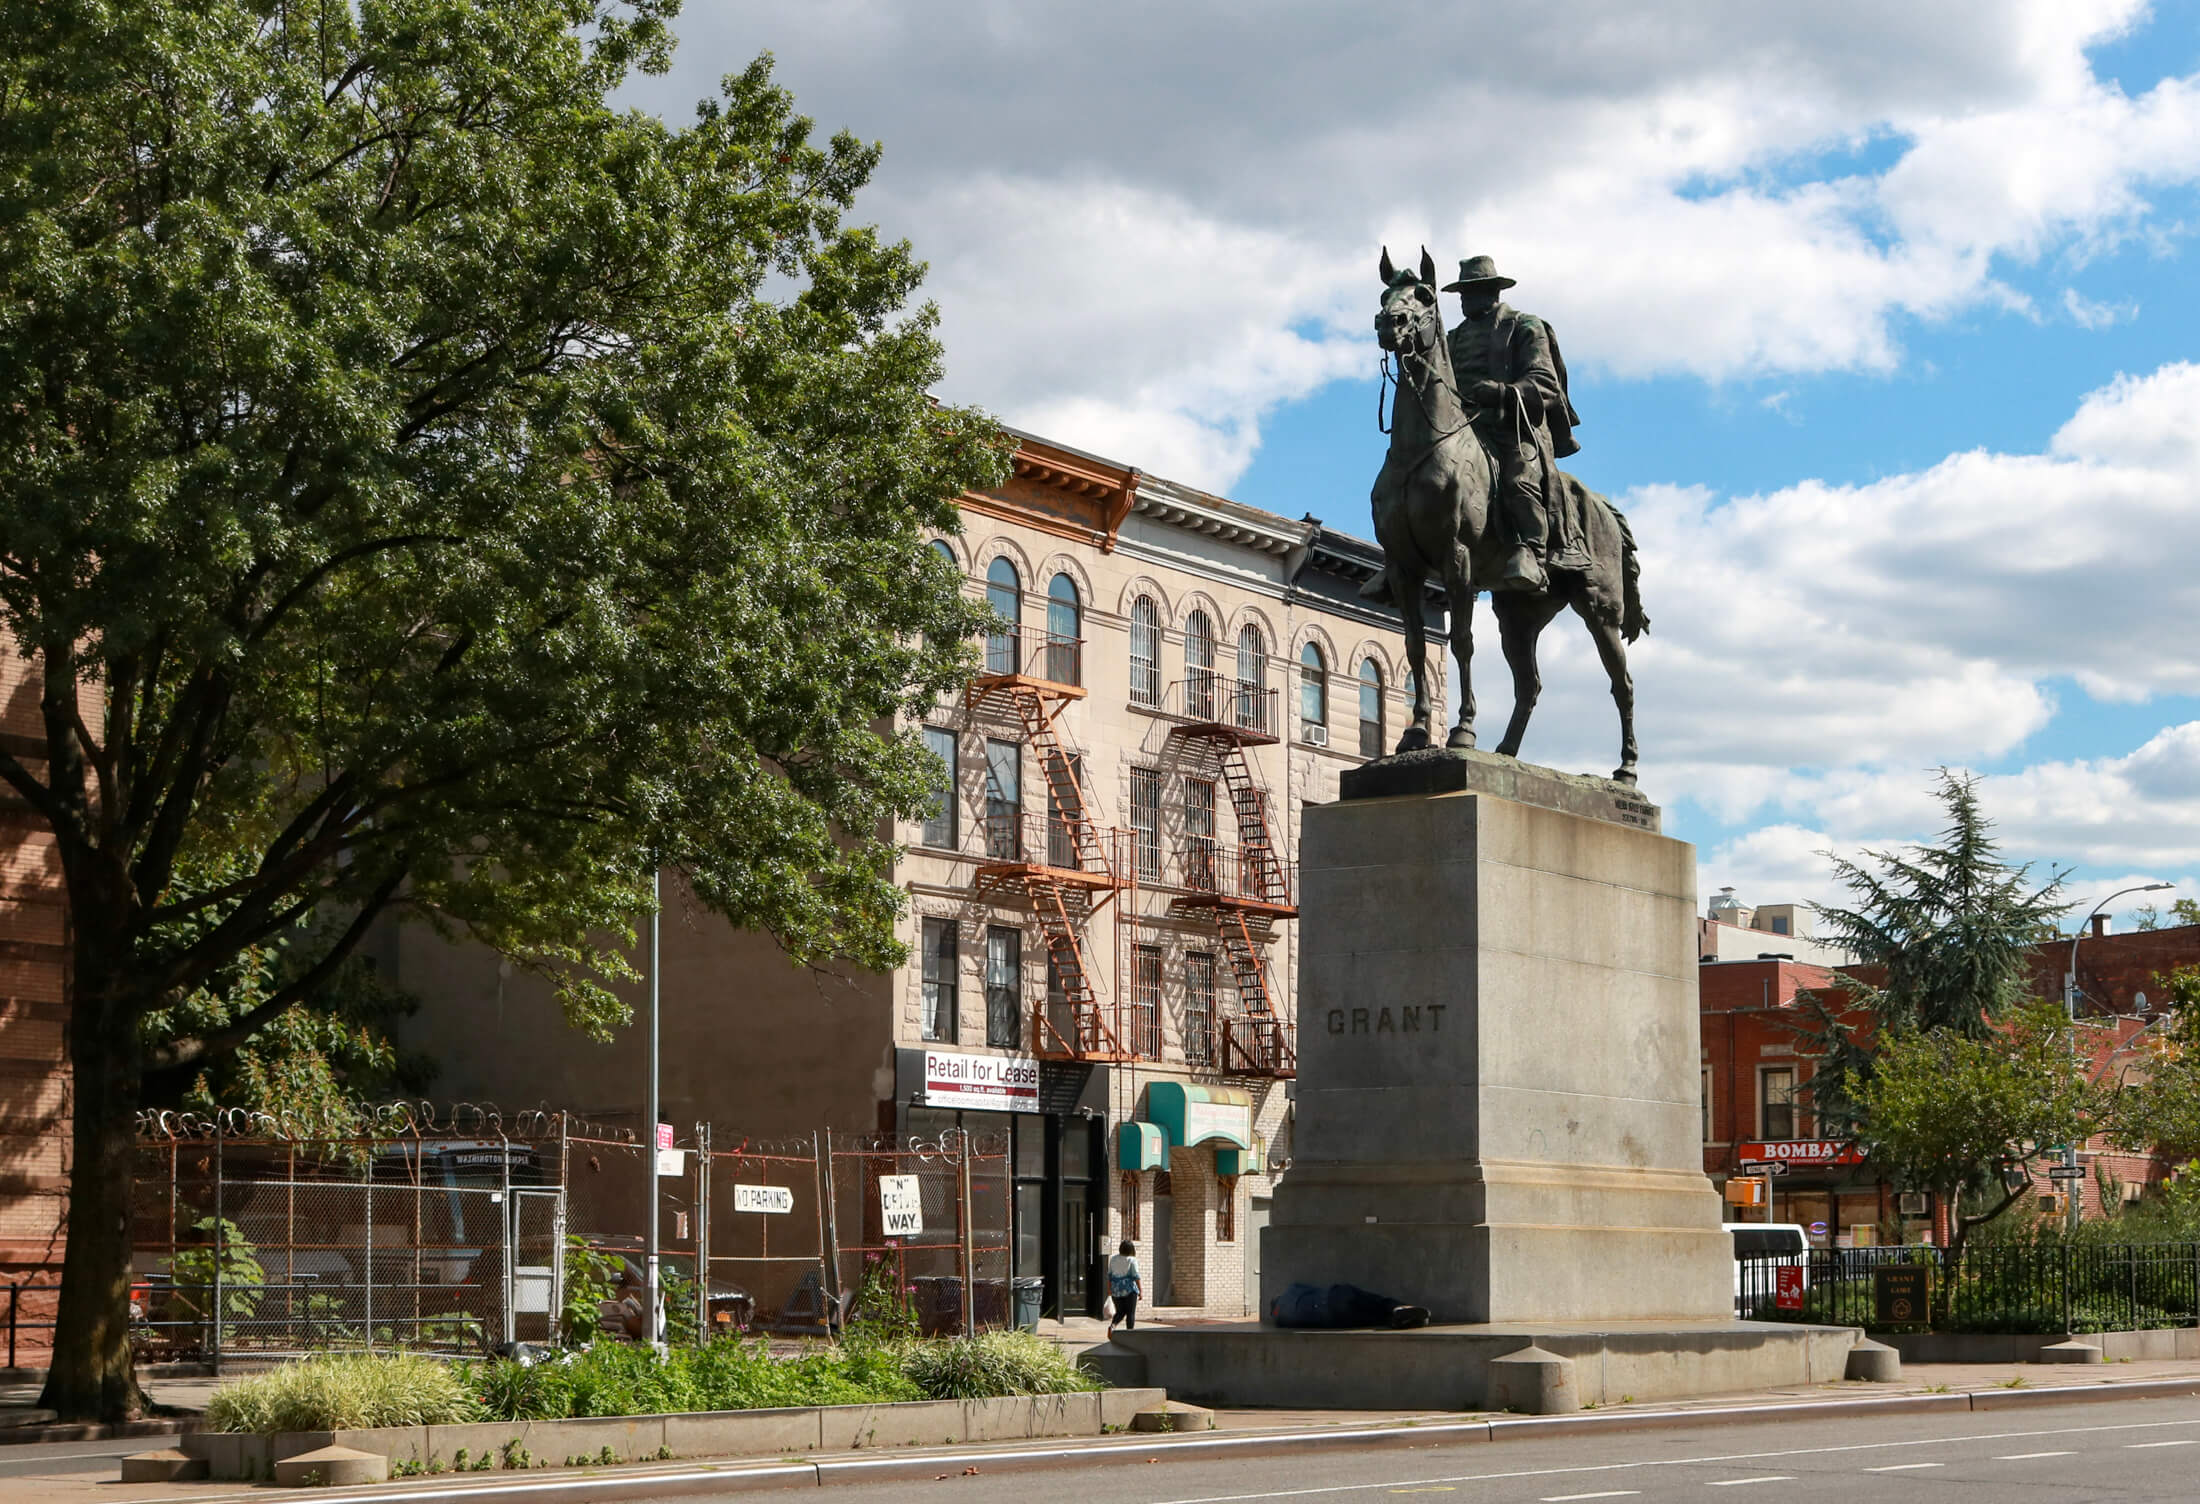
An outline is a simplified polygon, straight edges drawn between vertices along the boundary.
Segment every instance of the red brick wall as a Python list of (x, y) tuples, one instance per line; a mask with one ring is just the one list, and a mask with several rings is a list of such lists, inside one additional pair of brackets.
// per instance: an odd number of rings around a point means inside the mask
[[(68, 1171), (68, 1080), (64, 1049), (66, 912), (52, 836), (12, 791), (0, 784), (0, 1283), (51, 1282), (58, 1275)], [(19, 761), (41, 749), (36, 668), (16, 655), (12, 641), (0, 632), (0, 739)], [(25, 1330), (19, 1337), (18, 1362), (43, 1363), (44, 1331)], [(27, 1298), (23, 1315), (30, 1319), (51, 1308), (51, 1296)]]
[[(2082, 938), (2078, 944), (2076, 973), (2086, 1012), (2136, 1013), (2135, 995), (2146, 993), (2150, 1008), (2158, 1010), (2167, 997), (2158, 976), (2183, 966), (2200, 964), (2200, 926), (2186, 926)], [(2040, 999), (2061, 1000), (2064, 974), (2072, 953), (2068, 939), (2037, 946), (2032, 955), (2031, 988)]]

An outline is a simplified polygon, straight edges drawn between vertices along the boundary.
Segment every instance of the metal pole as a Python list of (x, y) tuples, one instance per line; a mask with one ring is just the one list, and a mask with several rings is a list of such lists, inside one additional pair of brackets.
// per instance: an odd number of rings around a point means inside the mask
[[(837, 1301), (843, 1293), (837, 1236), (837, 1189), (832, 1156), (832, 1136), (829, 1128), (823, 1132), (817, 1167), (822, 1178), (823, 1193), (821, 1210), (823, 1239), (822, 1250), (830, 1272), (829, 1285)], [(813, 1144), (819, 1141), (813, 1132)]]
[(211, 1351), (213, 1372), (217, 1378), (221, 1374), (222, 1341), (224, 1237), (223, 1162), (224, 1125), (222, 1116), (216, 1115), (213, 1247), (213, 1298)]
[[(2078, 990), (2075, 968), (2079, 944), (2089, 928), (2093, 918), (2117, 898), (2136, 892), (2166, 890), (2175, 886), (2169, 883), (2152, 883), (2128, 887), (2112, 894), (2095, 905), (2073, 934), (2066, 968), (2064, 994), (2066, 1017), (2070, 1024), (2072, 1061), (2075, 1065), (2080, 1057), (2076, 1026)], [(2081, 1195), (2075, 1173), (2077, 1162), (2077, 1136), (2074, 1132), (2065, 1146), (2062, 1163), (2066, 1173), (2063, 1182), (2066, 1198), (2066, 1227), (2074, 1232), (2080, 1220)]]
[(700, 1347), (709, 1341), (710, 1228), (712, 1213), (711, 1189), (714, 1172), (711, 1125), (706, 1121), (699, 1121), (696, 1126), (698, 1172), (696, 1201), (697, 1235), (695, 1258), (695, 1319), (696, 1345)]
[[(959, 1194), (961, 1234), (962, 1329), (966, 1338), (975, 1336), (974, 1261), (973, 1257), (974, 1225), (971, 1161), (972, 1141), (970, 1129), (960, 1128)], [(1009, 1295), (1013, 1303), (1013, 1285)]]
[(660, 1194), (658, 1152), (660, 1016), (660, 931), (658, 907), (661, 895), (660, 876), (652, 865), (652, 906), (648, 922), (648, 982), (645, 1104), (647, 1191), (645, 1215), (644, 1304), (646, 1329), (652, 1346), (662, 1349), (664, 1336), (661, 1303), (660, 1236)]
[(367, 1351), (371, 1353), (375, 1347), (374, 1304), (374, 1170), (371, 1144), (366, 1155), (364, 1190), (364, 1290), (363, 1294), (364, 1334)]
[(510, 1142), (499, 1123), (498, 1131), (500, 1144), (500, 1174), (502, 1225), (504, 1236), (501, 1333), (505, 1345), (516, 1343), (515, 1269), (518, 1241), (518, 1208), (511, 1179)]

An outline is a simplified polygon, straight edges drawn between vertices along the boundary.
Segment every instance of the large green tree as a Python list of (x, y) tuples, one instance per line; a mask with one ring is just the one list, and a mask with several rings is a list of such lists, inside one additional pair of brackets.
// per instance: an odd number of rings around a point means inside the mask
[(2002, 1018), (2027, 1001), (2030, 950), (2054, 934), (2055, 920), (2070, 907), (2060, 899), (2062, 873), (2037, 882), (2028, 868), (2004, 861), (1971, 775), (1940, 769), (1935, 791), (1947, 821), (1937, 841), (1900, 850), (1867, 852), (1859, 863), (1833, 858), (1834, 875), (1848, 893), (1846, 904), (1816, 907), (1822, 940), (1855, 954), (1860, 965), (1837, 974), (1835, 989), (1807, 1004), (1799, 1030), (1821, 1058), (1810, 1083), (1811, 1106), (1831, 1133), (1856, 1133), (1869, 1116), (1860, 1099), (1876, 1068), (1880, 1037), (1945, 1031), (1974, 1041), (1988, 1038)]
[[(735, 923), (770, 930), (796, 959), (896, 962), (888, 823), (925, 807), (931, 767), (918, 745), (880, 730), (953, 687), (979, 616), (924, 538), (956, 524), (952, 497), (1002, 474), (998, 429), (929, 400), (941, 357), (910, 250), (842, 220), (877, 151), (843, 135), (821, 144), (759, 60), (679, 126), (607, 102), (626, 76), (667, 65), (669, 0), (0, 0), (0, 623), (42, 675), (39, 735), (0, 746), (0, 777), (55, 832), (69, 903), (74, 1172), (55, 1359), (42, 1403), (69, 1417), (119, 1417), (137, 1408), (125, 1324), (132, 1119), (150, 1084), (192, 1078), (334, 977), (377, 917), (397, 904), (552, 976), (576, 1023), (612, 1025), (618, 944), (664, 865)], [(192, 994), (311, 914), (316, 947), (251, 1006), (191, 1025)]]

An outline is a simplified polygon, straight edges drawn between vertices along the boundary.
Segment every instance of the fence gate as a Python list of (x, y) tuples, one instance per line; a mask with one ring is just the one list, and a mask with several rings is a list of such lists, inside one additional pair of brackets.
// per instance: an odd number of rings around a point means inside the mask
[(563, 1305), (565, 1216), (563, 1188), (518, 1188), (512, 1192), (509, 1223), (511, 1285), (505, 1305), (504, 1340), (509, 1341), (547, 1342), (555, 1338), (557, 1319)]

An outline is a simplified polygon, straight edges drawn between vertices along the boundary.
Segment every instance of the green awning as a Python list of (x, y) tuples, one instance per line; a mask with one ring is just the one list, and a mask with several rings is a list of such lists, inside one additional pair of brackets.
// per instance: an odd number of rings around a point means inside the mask
[(1165, 1130), (1172, 1148), (1187, 1148), (1212, 1141), (1249, 1151), (1252, 1147), (1253, 1102), (1250, 1093), (1242, 1088), (1157, 1081), (1148, 1086), (1147, 1119)]
[(1215, 1151), (1215, 1172), (1217, 1176), (1227, 1178), (1239, 1176), (1243, 1171), (1245, 1152), (1237, 1149), (1218, 1147)]
[(1165, 1170), (1169, 1169), (1169, 1142), (1162, 1128), (1151, 1122), (1126, 1121), (1118, 1127), (1118, 1168), (1124, 1171)]

